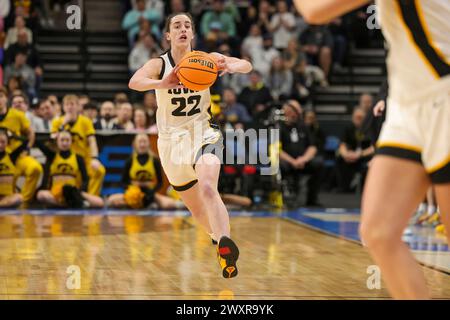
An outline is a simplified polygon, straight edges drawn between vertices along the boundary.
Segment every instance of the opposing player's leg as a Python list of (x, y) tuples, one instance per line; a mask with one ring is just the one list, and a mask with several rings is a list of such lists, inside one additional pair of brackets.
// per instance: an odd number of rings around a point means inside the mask
[(439, 208), (440, 208), (441, 220), (445, 227), (448, 243), (450, 246), (450, 196), (449, 198), (450, 192), (450, 182), (445, 184), (437, 184), (434, 186), (435, 192), (436, 197)]
[(19, 206), (23, 201), (23, 198), (21, 194), (16, 193), (11, 195), (5, 196), (1, 198), (0, 199), (0, 208), (10, 208)]
[(239, 250), (235, 243), (230, 238), (230, 230), (229, 215), (227, 210), (218, 191), (218, 185), (221, 161), (215, 154), (207, 153), (200, 156), (195, 164), (195, 168), (198, 178), (198, 186), (202, 196), (204, 205), (207, 211), (210, 225), (213, 232), (219, 240), (218, 247), (218, 258), (225, 278), (231, 278), (236, 276), (238, 272), (236, 262), (239, 256)]
[(410, 218), (417, 206), (423, 198), (430, 184), (429, 178), (421, 164), (417, 162), (382, 155), (375, 157), (371, 165), (364, 190), (362, 206), (362, 219), (360, 229), (362, 239), (376, 263), (380, 267), (383, 278), (389, 290), (394, 298), (413, 299), (422, 299), (429, 298), (429, 294), (424, 276), (419, 265), (414, 258), (408, 247), (402, 240), (402, 234)]

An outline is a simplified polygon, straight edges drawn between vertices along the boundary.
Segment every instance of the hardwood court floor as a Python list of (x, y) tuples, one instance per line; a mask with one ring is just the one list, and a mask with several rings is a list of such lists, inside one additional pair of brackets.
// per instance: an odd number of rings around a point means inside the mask
[[(327, 235), (279, 218), (236, 217), (231, 220), (233, 237), (240, 246), (239, 275), (236, 279), (223, 279), (216, 258), (215, 248), (205, 234), (195, 226), (190, 218), (174, 217), (81, 215), (77, 216), (44, 216), (21, 215), (0, 217), (0, 299), (359, 299), (380, 299), (389, 298), (386, 289), (372, 290), (367, 289), (367, 267), (373, 263), (363, 247), (355, 243)], [(450, 279), (449, 275), (423, 267), (434, 298), (450, 298)], [(72, 265), (80, 266), (80, 289), (68, 289), (66, 285), (68, 277), (67, 268)]]

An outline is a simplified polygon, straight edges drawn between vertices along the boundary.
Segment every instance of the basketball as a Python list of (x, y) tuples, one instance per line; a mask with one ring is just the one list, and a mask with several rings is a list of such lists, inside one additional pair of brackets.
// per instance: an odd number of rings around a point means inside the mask
[(207, 89), (213, 85), (217, 78), (218, 69), (214, 59), (207, 53), (200, 51), (192, 51), (183, 57), (179, 64), (179, 70), (177, 75), (182, 84), (187, 88), (196, 91), (201, 91)]

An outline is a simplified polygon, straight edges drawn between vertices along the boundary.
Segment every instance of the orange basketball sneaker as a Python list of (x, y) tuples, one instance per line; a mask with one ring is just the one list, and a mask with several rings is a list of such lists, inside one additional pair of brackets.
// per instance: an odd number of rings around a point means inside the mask
[(217, 248), (217, 252), (219, 263), (222, 269), (224, 279), (225, 278), (232, 278), (237, 276), (238, 270), (236, 265), (239, 255), (239, 250), (237, 246), (234, 241), (224, 235), (220, 240)]

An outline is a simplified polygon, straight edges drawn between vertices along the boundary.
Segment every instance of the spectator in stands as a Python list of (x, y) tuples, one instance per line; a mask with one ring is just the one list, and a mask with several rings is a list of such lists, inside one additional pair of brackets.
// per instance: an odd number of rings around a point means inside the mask
[(370, 139), (363, 131), (362, 127), (365, 116), (365, 111), (361, 108), (357, 108), (353, 111), (352, 118), (352, 123), (346, 128), (342, 137), (341, 138), (341, 143), (339, 147), (339, 155), (337, 165), (337, 178), (340, 192), (347, 192), (351, 191), (351, 184), (356, 173), (361, 173), (362, 177), (360, 184), (362, 187), (367, 171), (367, 163), (372, 157), (375, 151)]
[(37, 3), (37, 13), (40, 19), (39, 18), (40, 26), (44, 28), (45, 29), (53, 29), (55, 26), (55, 22), (53, 18), (52, 2), (55, 2), (51, 0), (38, 0)]
[(88, 104), (90, 103), (90, 97), (87, 95), (80, 95), (79, 97), (80, 113), (84, 111), (84, 107)]
[[(148, 10), (152, 10), (156, 12), (158, 12), (159, 16), (162, 17), (164, 16), (164, 1), (160, 0), (145, 0), (145, 9)], [(133, 9), (137, 9), (137, 1), (135, 0), (131, 0)]]
[(304, 122), (310, 133), (314, 141), (317, 148), (318, 154), (319, 155), (323, 155), (326, 138), (325, 134), (321, 128), (318, 121), (317, 120), (316, 114), (313, 110), (309, 110), (305, 112), (304, 121)]
[(49, 132), (51, 128), (52, 121), (57, 117), (55, 110), (55, 106), (49, 99), (45, 99), (40, 101), (39, 106), (39, 113), (42, 120), (41, 125), (42, 123), (42, 127), (36, 127), (35, 131), (45, 132)]
[(131, 104), (127, 102), (126, 102), (119, 104), (117, 115), (117, 123), (120, 128), (124, 130), (129, 131), (134, 129), (134, 126), (132, 121), (133, 117), (133, 108)]
[(246, 107), (237, 101), (236, 93), (230, 88), (226, 88), (223, 93), (223, 101), (221, 113), (222, 112), (228, 122), (233, 124), (240, 123), (242, 124), (250, 122), (252, 120), (248, 112)]
[(150, 126), (156, 123), (156, 113), (157, 107), (156, 96), (154, 91), (149, 91), (144, 94), (143, 103), (143, 107), (146, 112), (149, 116), (149, 126)]
[(82, 156), (86, 162), (89, 179), (88, 193), (95, 195), (100, 195), (104, 177), (106, 172), (105, 168), (98, 159), (98, 147), (95, 134), (96, 132), (91, 120), (80, 113), (79, 97), (75, 95), (66, 95), (63, 99), (63, 103), (64, 115), (55, 119), (52, 123), (51, 133), (52, 131), (52, 137), (57, 136), (57, 132), (65, 130), (70, 131), (74, 138), (72, 147), (73, 151)]
[(271, 91), (271, 96), (277, 101), (284, 100), (290, 98), (292, 92), (293, 84), (293, 76), (291, 70), (285, 67), (285, 61), (280, 57), (276, 57), (272, 60), (270, 72), (266, 78), (265, 83)]
[(5, 54), (5, 63), (8, 64), (13, 63), (15, 55), (19, 52), (23, 52), (27, 54), (27, 64), (33, 68), (35, 73), (38, 87), (42, 77), (43, 73), (42, 65), (39, 54), (36, 49), (34, 45), (28, 41), (28, 36), (25, 30), (20, 30), (18, 33), (18, 38), (17, 42), (11, 45), (7, 50)]
[(7, 33), (4, 46), (5, 49), (8, 49), (8, 47), (14, 44), (18, 41), (18, 36), (21, 31), (25, 32), (27, 36), (27, 42), (32, 44), (33, 40), (33, 36), (31, 30), (26, 27), (24, 18), (21, 16), (17, 16), (15, 19), (15, 23), (14, 27), (10, 28)]
[(58, 98), (56, 95), (49, 95), (47, 98), (47, 99), (53, 107), (54, 109), (54, 116), (57, 117), (61, 116), (62, 114), (62, 108)]
[(354, 107), (354, 109), (361, 108), (366, 114), (370, 112), (371, 112), (372, 108), (374, 104), (373, 100), (373, 96), (369, 93), (362, 93), (359, 98), (359, 102), (357, 106)]
[(111, 101), (106, 101), (101, 104), (100, 111), (100, 116), (98, 120), (94, 125), (95, 130), (118, 130), (122, 128), (117, 124), (117, 122), (115, 116), (115, 106), (113, 102)]
[(117, 109), (120, 104), (127, 102), (129, 102), (129, 99), (126, 93), (122, 92), (118, 92), (114, 97), (114, 101), (116, 109)]
[(250, 28), (250, 30), (248, 34), (244, 39), (242, 43), (241, 50), (241, 54), (250, 55), (250, 54), (254, 48), (259, 48), (261, 51), (261, 49), (263, 45), (263, 39), (262, 35), (261, 30), (258, 24), (253, 24)]
[(243, 89), (239, 97), (239, 102), (243, 104), (247, 109), (250, 115), (252, 115), (253, 119), (263, 119), (267, 116), (267, 112), (273, 99), (271, 95), (270, 90), (264, 85), (261, 74), (258, 71), (254, 70), (250, 74), (250, 85)]
[[(29, 28), (33, 30), (38, 27), (39, 18), (38, 13), (36, 9), (38, 5), (39, 0), (32, 1), (28, 0), (15, 0), (11, 2), (14, 15), (12, 15), (16, 17), (20, 16), (24, 18), (26, 24)], [(60, 1), (62, 0), (57, 0)]]
[(263, 38), (263, 47), (261, 48), (256, 47), (251, 50), (250, 54), (255, 71), (256, 70), (260, 72), (264, 76), (262, 77), (267, 77), (271, 67), (271, 64), (274, 58), (280, 56), (280, 52), (273, 47), (273, 38), (271, 34), (265, 34)]
[(374, 101), (376, 101), (373, 106), (372, 109), (367, 112), (364, 122), (363, 126), (364, 130), (370, 138), (373, 146), (375, 145), (378, 139), (381, 132), (382, 126), (386, 118), (387, 104), (387, 99), (389, 88), (387, 77), (384, 80)]
[(159, 24), (162, 18), (158, 10), (152, 9), (146, 9), (146, 5), (145, 0), (136, 0), (136, 9), (133, 9), (128, 12), (123, 19), (122, 24), (122, 28), (128, 31), (128, 37), (131, 47), (135, 40), (136, 36), (139, 32), (140, 22), (144, 19), (149, 20), (152, 24), (152, 32), (157, 35), (160, 36)]
[[(21, 141), (27, 140), (27, 147), (30, 148), (33, 146), (35, 139), (35, 133), (24, 113), (14, 108), (8, 108), (7, 92), (5, 88), (0, 87), (0, 127), (4, 128), (12, 133), (14, 136), (20, 138), (18, 139), (12, 139), (8, 142), (9, 150), (13, 152), (15, 150), (21, 145)], [(25, 181), (21, 193), (24, 199), (24, 202), (29, 204), (34, 197), (38, 182), (42, 173), (42, 166), (32, 157), (24, 153), (22, 153), (17, 160), (16, 164), (16, 177), (25, 176)]]
[(311, 90), (316, 83), (323, 87), (329, 86), (325, 76), (325, 75), (321, 68), (307, 63), (307, 59), (305, 53), (301, 51), (297, 41), (295, 39), (291, 39), (286, 50), (284, 50), (282, 55), (285, 61), (285, 68), (293, 71), (293, 86), (292, 95), (302, 100), (306, 99), (309, 95)]
[(343, 68), (343, 65), (347, 49), (347, 31), (344, 25), (343, 17), (339, 17), (332, 21), (329, 25), (329, 29), (332, 35), (333, 41), (333, 59), (334, 65), (338, 70)]
[(24, 94), (20, 93), (21, 94), (13, 94), (11, 98), (11, 107), (21, 111), (24, 112), (27, 118), (30, 122), (31, 123), (31, 127), (34, 128), (38, 125), (37, 123), (41, 122), (41, 119), (34, 114), (34, 113), (30, 111), (28, 98)]
[(160, 34), (155, 32), (152, 25), (150, 21), (145, 19), (141, 19), (139, 23), (139, 29), (135, 36), (132, 43), (132, 47), (134, 47), (137, 42), (142, 39), (143, 36), (149, 34), (156, 38), (160, 38)]
[[(249, 85), (250, 81), (249, 78), (249, 74), (236, 73), (232, 74), (228, 73), (218, 78), (224, 88), (232, 88), (238, 96), (244, 88)], [(231, 56), (231, 47), (225, 43), (220, 45), (218, 52), (226, 56)], [(250, 57), (245, 53), (240, 58), (250, 61)]]
[(173, 13), (177, 13), (186, 12), (186, 5), (184, 0), (169, 0), (171, 1), (167, 4), (166, 11), (166, 15), (172, 14)]
[(98, 119), (98, 109), (96, 104), (92, 102), (87, 102), (89, 103), (84, 104), (83, 109), (83, 115), (90, 119), (93, 123), (95, 129), (95, 125)]
[(18, 91), (24, 91), (25, 87), (22, 82), (23, 82), (21, 77), (19, 76), (12, 76), (7, 80), (5, 79), (6, 84), (6, 88), (7, 88), (9, 93), (11, 93), (11, 95)]
[(273, 35), (274, 41), (274, 47), (280, 50), (284, 50), (287, 46), (289, 41), (292, 37), (295, 29), (295, 18), (293, 14), (289, 10), (288, 5), (285, 0), (278, 0), (276, 4), (277, 11), (272, 17), (270, 21), (270, 31)]
[(300, 175), (304, 174), (309, 175), (306, 206), (320, 206), (318, 202), (318, 195), (320, 184), (319, 180), (321, 168), (320, 162), (313, 161), (317, 153), (317, 148), (314, 141), (309, 132), (302, 119), (302, 115), (303, 111), (300, 104), (294, 100), (289, 100), (283, 106), (285, 120), (280, 129), (280, 138), (282, 149), (280, 156), (280, 165), (282, 172), (283, 178), (287, 180), (292, 192), (297, 193)]
[(201, 23), (201, 34), (205, 37), (213, 30), (219, 30), (219, 39), (226, 40), (230, 38), (234, 38), (236, 35), (236, 24), (232, 15), (228, 12), (224, 10), (224, 0), (213, 0), (212, 5), (212, 9), (205, 12), (202, 18)]
[(147, 62), (152, 58), (158, 57), (161, 53), (161, 50), (154, 37), (150, 34), (143, 34), (132, 50), (129, 55), (129, 60), (128, 58), (130, 72), (133, 74)]
[(295, 39), (299, 39), (300, 35), (310, 26), (308, 24), (300, 13), (293, 4), (291, 7), (291, 11), (294, 15), (295, 21), (295, 28), (293, 32), (293, 38)]
[(284, 50), (283, 49), (282, 56), (285, 62), (285, 66), (289, 69), (294, 70), (299, 66), (301, 65), (304, 67), (307, 63), (307, 61), (305, 53), (301, 51), (297, 41), (296, 39), (290, 39), (287, 46)]
[(332, 56), (333, 38), (327, 26), (323, 26), (311, 25), (301, 34), (300, 39), (301, 49), (306, 53), (309, 60), (309, 64), (319, 65), (324, 72), (327, 79), (330, 72), (332, 61)]
[(266, 34), (270, 32), (271, 28), (270, 22), (274, 9), (269, 1), (265, 0), (261, 0), (259, 4), (257, 12), (257, 23), (260, 27), (262, 32), (262, 34)]
[(14, 63), (9, 65), (6, 67), (4, 76), (7, 83), (11, 77), (21, 77), (24, 85), (29, 97), (32, 99), (36, 96), (36, 92), (35, 88), (36, 84), (36, 78), (34, 70), (30, 66), (26, 64), (27, 59), (27, 55), (22, 52), (18, 52), (15, 57)]
[(133, 116), (134, 132), (143, 133), (148, 132), (149, 126), (149, 117), (145, 110), (142, 108), (135, 108)]

